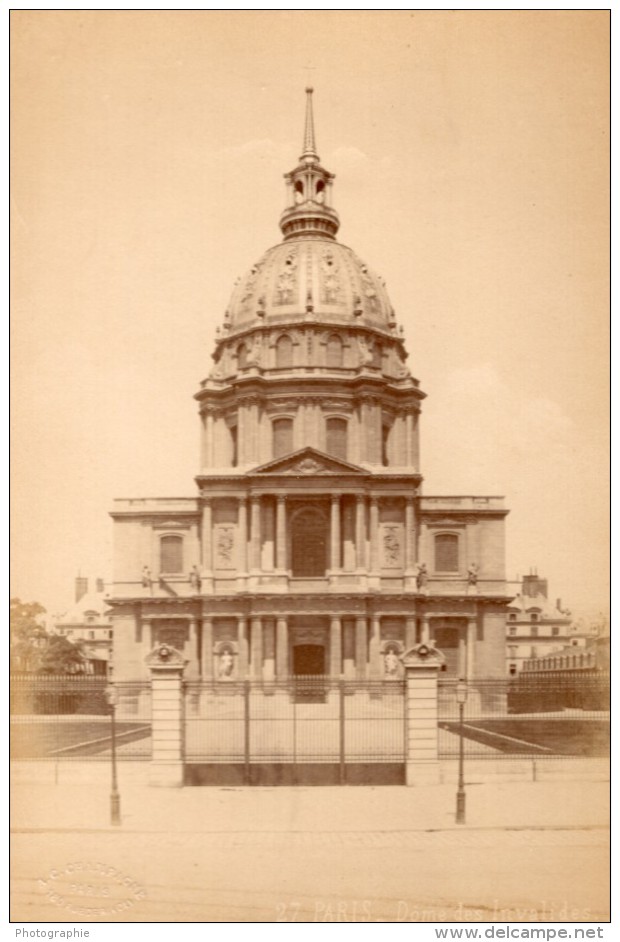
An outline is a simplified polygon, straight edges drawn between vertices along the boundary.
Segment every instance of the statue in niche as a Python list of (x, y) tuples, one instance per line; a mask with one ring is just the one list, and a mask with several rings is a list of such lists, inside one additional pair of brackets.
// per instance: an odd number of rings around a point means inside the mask
[(152, 580), (150, 568), (148, 566), (144, 566), (142, 570), (141, 579), (141, 583), (143, 587), (147, 588), (151, 588), (152, 584)]
[(198, 565), (194, 565), (189, 575), (189, 580), (191, 588), (196, 592), (199, 592), (201, 587), (201, 578), (199, 570), (197, 566)]
[(468, 569), (468, 584), (471, 586), (476, 586), (478, 581), (478, 564), (472, 563)]
[(234, 668), (234, 658), (230, 648), (226, 648), (219, 654), (218, 673), (219, 678), (224, 680), (231, 679)]
[(400, 542), (397, 535), (396, 527), (387, 527), (385, 531), (383, 540), (385, 556), (387, 564), (397, 564), (400, 559)]
[(386, 652), (384, 656), (384, 667), (386, 679), (397, 679), (398, 675), (399, 661), (394, 649), (390, 648)]
[(426, 588), (428, 581), (428, 572), (427, 567), (425, 563), (420, 563), (417, 568), (416, 583), (418, 590)]

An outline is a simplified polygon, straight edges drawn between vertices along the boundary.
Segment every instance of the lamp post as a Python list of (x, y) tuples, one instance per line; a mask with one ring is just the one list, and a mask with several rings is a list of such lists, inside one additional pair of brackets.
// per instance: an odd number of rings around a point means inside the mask
[(461, 824), (465, 824), (465, 816), (466, 798), (464, 782), (464, 738), (463, 734), (464, 708), (467, 698), (468, 690), (466, 681), (461, 678), (457, 681), (456, 690), (456, 697), (459, 708), (459, 762), (458, 783), (456, 799), (456, 823)]
[(120, 808), (120, 795), (118, 789), (116, 755), (116, 721), (115, 712), (117, 701), (117, 691), (113, 683), (108, 683), (105, 690), (106, 700), (110, 708), (111, 728), (111, 782), (110, 805), (110, 820), (112, 825), (121, 825)]

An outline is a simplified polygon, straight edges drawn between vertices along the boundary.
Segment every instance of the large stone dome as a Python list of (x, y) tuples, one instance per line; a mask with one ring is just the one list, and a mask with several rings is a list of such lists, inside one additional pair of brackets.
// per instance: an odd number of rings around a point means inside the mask
[(395, 325), (394, 313), (383, 282), (351, 249), (331, 239), (299, 236), (269, 249), (251, 269), (235, 286), (226, 316), (226, 326), (229, 333), (245, 330), (259, 319), (272, 324), (306, 319), (309, 313), (315, 321), (346, 325), (357, 323), (392, 331)]
[(284, 176), (287, 188), (286, 206), (279, 219), (284, 241), (268, 250), (236, 284), (221, 327), (217, 328), (213, 370), (209, 378), (215, 385), (247, 380), (253, 374), (281, 376), (289, 368), (308, 377), (338, 364), (342, 375), (357, 376), (360, 372), (386, 377), (401, 386), (414, 383), (405, 364), (406, 356), (402, 329), (398, 327), (384, 283), (350, 248), (335, 241), (340, 220), (332, 204), (333, 175), (320, 164), (315, 145), (311, 98), (312, 90), (307, 88), (307, 107), (303, 151), (295, 168)]

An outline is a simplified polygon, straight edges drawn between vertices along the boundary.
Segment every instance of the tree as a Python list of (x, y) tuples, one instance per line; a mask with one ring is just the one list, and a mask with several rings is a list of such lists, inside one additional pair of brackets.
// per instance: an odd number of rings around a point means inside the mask
[(11, 641), (10, 652), (11, 670), (52, 674), (75, 673), (84, 663), (84, 658), (78, 646), (59, 635), (50, 635), (45, 629), (42, 623), (42, 617), (46, 610), (38, 603), (25, 603), (15, 597), (10, 603), (10, 627)]
[(75, 673), (83, 667), (85, 660), (78, 646), (74, 644), (61, 635), (50, 635), (42, 652), (38, 670), (41, 673), (54, 674)]
[(10, 602), (10, 658), (12, 670), (36, 671), (40, 663), (42, 650), (46, 643), (47, 633), (41, 622), (41, 616), (45, 613), (45, 609), (38, 603), (25, 603), (14, 597)]

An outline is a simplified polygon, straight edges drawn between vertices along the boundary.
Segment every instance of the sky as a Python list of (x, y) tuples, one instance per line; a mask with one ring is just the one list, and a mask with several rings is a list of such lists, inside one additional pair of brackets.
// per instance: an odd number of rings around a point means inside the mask
[(234, 283), (280, 236), (277, 222), (284, 205), (283, 173), (295, 167), (302, 143), (306, 84), (313, 85), (317, 144), (323, 165), (336, 174), (333, 201), (342, 221), (338, 237), (384, 278), (410, 353), (408, 363), (426, 393), (420, 430), (425, 494), (505, 494), (507, 507), (507, 575), (512, 580), (534, 567), (550, 581), (550, 596), (586, 619), (608, 610), (609, 194), (608, 12), (578, 11), (335, 12), (16, 11), (12, 12), (12, 594), (62, 612), (72, 601), (74, 576), (111, 577), (112, 527), (108, 513), (115, 496), (193, 496), (198, 465), (199, 420), (193, 395), (210, 370), (215, 328), (222, 320)]

